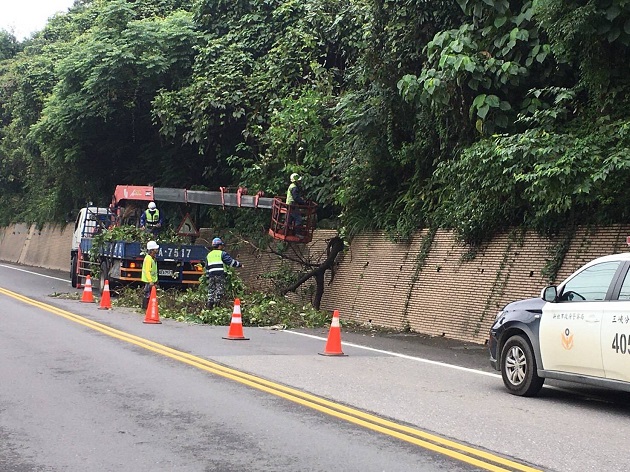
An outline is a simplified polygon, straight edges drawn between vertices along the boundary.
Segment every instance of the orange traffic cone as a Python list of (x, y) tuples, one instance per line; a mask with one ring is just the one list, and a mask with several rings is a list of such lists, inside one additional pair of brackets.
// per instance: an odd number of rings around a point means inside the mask
[(158, 307), (157, 294), (155, 285), (152, 287), (148, 306), (146, 312), (145, 319), (142, 323), (153, 324), (162, 324), (159, 318)]
[(93, 303), (94, 301), (92, 289), (91, 278), (89, 274), (86, 277), (86, 281), (84, 286), (84, 290), (82, 295), (81, 302), (89, 303)]
[(347, 356), (342, 352), (341, 345), (341, 336), (339, 318), (339, 311), (334, 309), (332, 320), (326, 345), (323, 353), (319, 353), (320, 355), (329, 356)]
[(234, 307), (228, 334), (228, 335), (222, 339), (235, 340), (248, 340), (249, 338), (244, 337), (242, 323), (240, 303), (240, 299), (236, 298), (234, 302)]
[(111, 300), (110, 295), (109, 284), (108, 280), (105, 280), (104, 287), (101, 296), (100, 304), (99, 309), (106, 310), (112, 309), (111, 308)]

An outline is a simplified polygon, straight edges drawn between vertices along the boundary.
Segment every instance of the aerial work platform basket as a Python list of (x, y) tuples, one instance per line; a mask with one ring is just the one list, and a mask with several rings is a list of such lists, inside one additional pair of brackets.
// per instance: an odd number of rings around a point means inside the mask
[(308, 202), (304, 205), (292, 204), (287, 204), (284, 198), (280, 197), (274, 197), (272, 205), (272, 215), (269, 233), (273, 238), (290, 242), (303, 243), (307, 243), (312, 241), (313, 231), (316, 224), (316, 216), (317, 204), (313, 202)]

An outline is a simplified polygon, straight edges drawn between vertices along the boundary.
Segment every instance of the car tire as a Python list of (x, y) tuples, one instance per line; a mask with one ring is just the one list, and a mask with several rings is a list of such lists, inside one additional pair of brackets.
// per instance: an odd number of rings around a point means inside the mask
[(544, 378), (539, 377), (537, 373), (537, 366), (533, 351), (527, 339), (520, 335), (516, 335), (509, 338), (503, 347), (501, 354), (501, 372), (504, 384), (507, 389), (511, 394), (521, 396), (535, 396), (540, 390), (544, 382)]
[(76, 288), (78, 284), (78, 272), (77, 274), (78, 269), (77, 264), (78, 266), (77, 256), (73, 255), (71, 259), (71, 266), (70, 270), (71, 286), (74, 288)]

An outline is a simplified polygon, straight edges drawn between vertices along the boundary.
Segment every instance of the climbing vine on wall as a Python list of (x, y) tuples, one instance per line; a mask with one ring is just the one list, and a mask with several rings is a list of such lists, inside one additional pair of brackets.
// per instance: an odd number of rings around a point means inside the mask
[(416, 257), (413, 274), (410, 281), (402, 316), (402, 324), (405, 330), (409, 330), (410, 328), (408, 317), (408, 311), (411, 297), (417, 281), (421, 272), (426, 264), (427, 259), (433, 244), (437, 230), (437, 228), (429, 228), (426, 234), (422, 238), (419, 251)]
[(491, 309), (496, 308), (496, 303), (503, 295), (508, 282), (515, 259), (510, 260), (514, 246), (522, 247), (524, 243), (524, 238), (526, 231), (522, 228), (517, 228), (510, 231), (508, 238), (508, 242), (498, 269), (489, 295), (487, 299), (483, 310), (476, 324), (474, 331), (474, 336), (477, 336), (480, 332), (484, 322)]
[(548, 247), (547, 252), (549, 256), (546, 260), (545, 264), (541, 271), (541, 275), (550, 283), (554, 283), (556, 280), (572, 241), (575, 235), (575, 228), (570, 228), (562, 237), (560, 240)]

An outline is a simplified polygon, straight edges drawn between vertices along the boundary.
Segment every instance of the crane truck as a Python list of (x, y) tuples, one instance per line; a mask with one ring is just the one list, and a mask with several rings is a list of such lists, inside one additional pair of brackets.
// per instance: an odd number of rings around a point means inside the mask
[[(218, 191), (202, 191), (172, 188), (147, 186), (117, 185), (111, 205), (106, 208), (89, 204), (80, 210), (76, 219), (72, 238), (70, 276), (72, 287), (83, 288), (88, 274), (99, 273), (98, 287), (102, 290), (107, 280), (112, 285), (140, 282), (144, 248), (140, 241), (107, 241), (93, 249), (94, 236), (112, 227), (127, 224), (138, 225), (138, 210), (130, 202), (173, 202), (178, 203), (270, 209), (272, 213), (269, 233), (273, 238), (289, 242), (306, 243), (311, 242), (315, 223), (317, 204), (309, 202), (305, 205), (287, 205), (282, 197), (264, 197), (262, 192), (249, 196), (246, 189), (239, 187), (234, 193), (224, 186)], [(205, 260), (208, 250), (204, 245), (193, 244), (161, 243), (157, 256), (159, 281), (162, 286), (198, 286), (202, 270), (199, 263)], [(299, 228), (288, 215), (296, 213), (301, 215)]]

